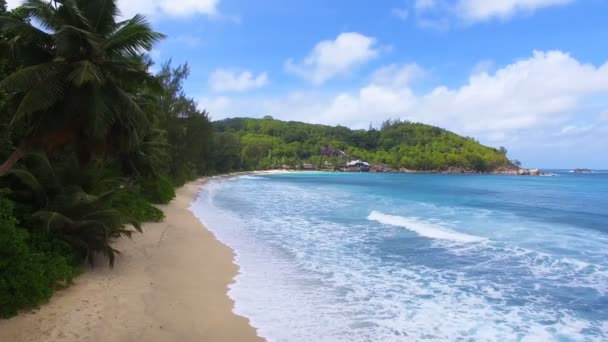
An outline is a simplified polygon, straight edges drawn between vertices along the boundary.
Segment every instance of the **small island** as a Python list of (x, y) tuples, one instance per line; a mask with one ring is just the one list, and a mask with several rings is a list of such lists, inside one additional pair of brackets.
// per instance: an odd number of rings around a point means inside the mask
[(590, 169), (586, 168), (577, 168), (572, 171), (572, 172), (577, 173), (591, 173), (594, 172)]

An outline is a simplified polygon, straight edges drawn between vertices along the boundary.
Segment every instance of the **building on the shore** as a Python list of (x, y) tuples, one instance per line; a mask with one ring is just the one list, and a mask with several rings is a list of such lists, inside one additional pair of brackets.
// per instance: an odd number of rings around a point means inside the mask
[(304, 163), (303, 165), (302, 163), (302, 169), (307, 170), (316, 170), (316, 167), (312, 164), (308, 163)]
[(368, 162), (360, 160), (354, 160), (347, 163), (346, 166), (347, 171), (358, 172), (369, 172), (370, 170), (370, 165)]

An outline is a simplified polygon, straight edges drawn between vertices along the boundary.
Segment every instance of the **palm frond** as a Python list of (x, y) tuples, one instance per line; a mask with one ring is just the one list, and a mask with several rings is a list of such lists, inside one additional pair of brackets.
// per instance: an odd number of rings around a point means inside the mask
[(138, 55), (144, 51), (150, 51), (155, 43), (165, 38), (166, 36), (160, 33), (153, 31), (144, 16), (137, 14), (131, 19), (122, 23), (115, 32), (110, 35), (104, 45), (104, 49), (111, 55)]
[(93, 33), (84, 29), (75, 26), (65, 25), (56, 31), (53, 37), (56, 47), (56, 52), (57, 56), (63, 57), (71, 59), (77, 58), (76, 59), (85, 57), (83, 52), (87, 51), (92, 55), (101, 55), (100, 44), (102, 43), (102, 39)]
[(74, 224), (74, 221), (60, 212), (48, 210), (41, 210), (31, 215), (33, 219), (42, 223), (45, 230), (49, 232), (56, 230), (63, 230), (68, 227)]
[(19, 180), (22, 184), (28, 188), (28, 190), (32, 195), (36, 203), (40, 206), (44, 206), (47, 202), (47, 197), (46, 192), (44, 187), (38, 180), (29, 170), (16, 168), (9, 171), (6, 175), (12, 176)]
[(72, 25), (80, 27), (84, 29), (90, 30), (91, 26), (88, 19), (85, 14), (80, 7), (79, 1), (73, 0), (61, 0), (62, 5), (59, 9), (60, 12), (63, 12), (63, 16), (68, 18), (68, 22)]
[(120, 212), (114, 209), (101, 209), (94, 211), (88, 212), (81, 216), (81, 219), (86, 220), (91, 220), (99, 222), (108, 227), (116, 227), (121, 226), (122, 221)]
[(43, 191), (50, 192), (60, 187), (55, 170), (45, 153), (39, 152), (29, 152), (24, 158), (22, 162), (26, 167), (25, 169), (32, 174), (36, 178), (37, 182), (43, 185)]
[(18, 70), (0, 81), (0, 88), (5, 90), (8, 92), (23, 92), (40, 87), (51, 80), (63, 77), (62, 74), (69, 69), (68, 68), (67, 64), (62, 62), (49, 62), (28, 67)]
[(51, 79), (43, 86), (29, 90), (25, 95), (22, 100), (11, 122), (11, 124), (22, 121), (27, 121), (31, 114), (48, 109), (54, 105), (63, 98), (65, 91), (65, 85), (60, 79)]
[(38, 0), (28, 0), (23, 3), (22, 7), (28, 14), (28, 16), (33, 18), (45, 29), (50, 31), (54, 31), (61, 27), (65, 22), (62, 17), (63, 16), (58, 15), (57, 10), (50, 1)]
[(36, 38), (41, 41), (49, 41), (51, 36), (47, 33), (26, 22), (10, 17), (0, 16), (0, 32), (7, 34), (11, 34), (15, 35), (19, 37), (32, 38)]
[(105, 77), (99, 67), (95, 64), (87, 60), (83, 60), (73, 64), (73, 68), (71, 72), (66, 78), (74, 85), (80, 87), (90, 83), (94, 83), (102, 85), (105, 81)]
[(143, 233), (143, 230), (140, 222), (134, 218), (129, 216), (125, 216), (124, 218), (123, 216), (123, 223), (132, 225), (138, 233)]
[(114, 30), (116, 24), (114, 18), (119, 15), (119, 10), (115, 0), (100, 0), (94, 1), (80, 0), (79, 5), (82, 9), (88, 19), (91, 26), (92, 30), (99, 34), (107, 34)]

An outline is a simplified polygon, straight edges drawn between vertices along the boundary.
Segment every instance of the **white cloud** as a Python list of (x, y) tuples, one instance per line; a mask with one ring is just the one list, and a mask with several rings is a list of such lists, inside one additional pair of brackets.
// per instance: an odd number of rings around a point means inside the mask
[(291, 58), (284, 64), (287, 71), (300, 76), (310, 81), (315, 84), (321, 84), (335, 76), (345, 74), (351, 71), (356, 67), (366, 63), (379, 55), (380, 51), (376, 45), (376, 39), (354, 32), (342, 33), (334, 40), (328, 40), (319, 42), (305, 59), (300, 63), (295, 62)]
[(590, 124), (578, 125), (571, 124), (571, 125), (564, 126), (559, 133), (559, 135), (577, 135), (584, 134), (589, 132), (595, 128), (595, 126)]
[(372, 75), (371, 79), (373, 84), (395, 87), (400, 87), (409, 86), (414, 81), (421, 78), (426, 74), (425, 70), (416, 64), (409, 64), (401, 65), (393, 64), (377, 69)]
[(9, 10), (19, 6), (20, 5), (21, 5), (24, 0), (6, 0), (6, 6)]
[(438, 6), (438, 1), (436, 0), (416, 0), (414, 6), (417, 10), (426, 10), (434, 8)]
[(267, 73), (263, 72), (256, 76), (252, 73), (248, 71), (243, 71), (239, 72), (234, 70), (226, 69), (218, 69), (211, 74), (208, 82), (211, 89), (215, 92), (241, 92), (249, 90), (256, 89), (266, 86), (269, 82)]
[(416, 21), (420, 27), (441, 30), (445, 30), (457, 24), (471, 24), (496, 19), (506, 20), (519, 14), (529, 14), (541, 9), (550, 7), (567, 5), (577, 0), (416, 0), (410, 4), (410, 10), (414, 13)]
[(490, 60), (483, 60), (479, 62), (472, 68), (471, 73), (471, 75), (473, 75), (485, 73), (489, 73), (494, 67), (494, 62)]
[[(331, 95), (320, 93), (289, 95), (272, 99), (264, 98), (233, 98), (227, 106), (217, 111), (211, 108), (214, 118), (226, 115), (273, 115), (278, 118), (328, 124), (340, 124), (358, 128), (366, 128), (370, 121), (378, 122), (388, 118), (400, 118), (427, 123), (453, 130), (460, 134), (473, 136), (486, 143), (516, 145), (529, 144), (531, 139), (537, 140), (548, 137), (570, 125), (582, 127), (580, 122), (590, 123), (599, 119), (597, 112), (589, 113), (586, 107), (587, 99), (604, 98), (608, 93), (608, 62), (600, 66), (582, 63), (566, 53), (559, 51), (536, 52), (530, 56), (498, 69), (492, 73), (482, 71), (471, 75), (463, 85), (455, 88), (438, 86), (422, 94), (415, 94), (411, 82), (425, 73), (415, 64), (383, 67), (373, 74), (368, 84), (356, 90), (346, 91)], [(201, 100), (201, 106), (209, 108), (205, 102)]]
[(157, 49), (158, 48), (154, 48), (148, 52), (149, 56), (154, 60), (158, 60), (161, 58), (162, 54), (161, 50)]
[(180, 0), (176, 1), (172, 0), (119, 0), (118, 2), (121, 12), (124, 17), (130, 17), (138, 13), (153, 17), (161, 15), (166, 15), (172, 17), (187, 17), (195, 15), (207, 15), (212, 16), (218, 14), (218, 7), (220, 0)]
[(466, 20), (475, 21), (482, 21), (494, 18), (508, 18), (519, 12), (532, 12), (541, 8), (560, 5), (564, 5), (572, 2), (575, 0), (460, 0), (456, 8), (460, 16)]
[[(213, 16), (218, 14), (218, 7), (220, 0), (134, 0), (118, 0), (118, 5), (123, 17), (131, 17), (137, 13), (153, 17), (160, 15), (167, 15), (173, 17), (186, 17), (199, 14)], [(24, 0), (7, 0), (7, 8), (11, 9), (21, 4)]]
[[(234, 103), (228, 98), (224, 96), (219, 96), (215, 97), (205, 97), (201, 98), (197, 101), (201, 110), (206, 110), (209, 114), (212, 119), (218, 119), (236, 116), (245, 116), (240, 112), (232, 112), (232, 110), (235, 110)], [(217, 113), (223, 113), (218, 117)]]

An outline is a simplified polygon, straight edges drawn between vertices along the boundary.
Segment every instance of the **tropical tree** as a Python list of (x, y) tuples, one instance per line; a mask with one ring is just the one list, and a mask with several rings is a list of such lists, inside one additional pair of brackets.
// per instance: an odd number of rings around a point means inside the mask
[(76, 152), (81, 164), (86, 164), (96, 155), (116, 153), (129, 150), (132, 144), (142, 140), (137, 137), (149, 123), (139, 104), (141, 84), (153, 84), (157, 81), (147, 73), (147, 65), (141, 55), (152, 48), (153, 44), (165, 36), (153, 31), (144, 17), (139, 15), (124, 21), (116, 21), (119, 13), (115, 0), (26, 0), (19, 10), (38, 24), (39, 28), (24, 20), (4, 16), (0, 17), (0, 34), (12, 36), (9, 50), (15, 60), (24, 61), (19, 69), (0, 82), (0, 88), (10, 94), (9, 100), (16, 108), (10, 124), (20, 128), (20, 134), (14, 151), (0, 167), (0, 176), (6, 173), (28, 152), (41, 149), (50, 154), (69, 146)]
[[(57, 165), (53, 165), (43, 153), (30, 153), (19, 166), (9, 171), (3, 179), (11, 184), (13, 189), (13, 199), (22, 207), (27, 207), (32, 226), (65, 241), (92, 263), (96, 254), (106, 257), (112, 267), (118, 251), (112, 247), (112, 241), (122, 236), (130, 237), (136, 231), (141, 232), (140, 222), (113, 202), (121, 193), (128, 190), (128, 185), (125, 179), (113, 177), (109, 178), (103, 174), (104, 165), (93, 165), (83, 169), (79, 167), (79, 163), (72, 158), (65, 159)], [(130, 226), (134, 227), (135, 231), (128, 228)]]
[(199, 110), (196, 101), (186, 95), (183, 89), (183, 83), (189, 74), (189, 68), (187, 64), (180, 65), (176, 67), (171, 67), (171, 60), (162, 65), (160, 71), (157, 76), (162, 84), (164, 89), (163, 95), (158, 97), (159, 119), (159, 124), (167, 133), (167, 141), (170, 147), (170, 157), (168, 172), (175, 184), (179, 185), (202, 174), (208, 173), (214, 166), (210, 164), (212, 151), (211, 150), (213, 129), (207, 112)]

